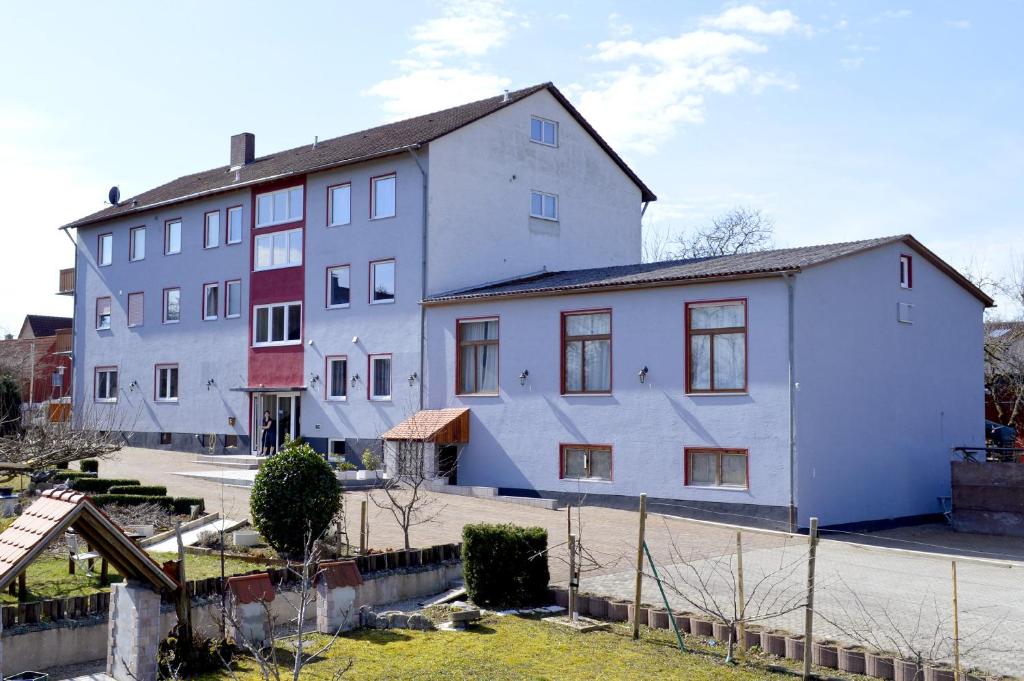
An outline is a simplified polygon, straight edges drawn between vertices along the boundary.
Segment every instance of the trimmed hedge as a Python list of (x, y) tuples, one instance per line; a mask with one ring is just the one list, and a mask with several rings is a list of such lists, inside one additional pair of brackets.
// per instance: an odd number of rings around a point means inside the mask
[(79, 462), (79, 468), (81, 472), (85, 472), (98, 473), (99, 467), (99, 461), (95, 459), (84, 459)]
[(175, 497), (173, 500), (173, 513), (185, 515), (190, 514), (192, 505), (198, 505), (200, 513), (205, 512), (205, 500), (200, 497)]
[(106, 494), (142, 495), (143, 496), (167, 496), (167, 489), (165, 486), (151, 485), (118, 485), (112, 486), (107, 490)]
[(474, 604), (493, 608), (535, 605), (546, 601), (549, 577), (547, 557), (547, 531), (539, 527), (523, 527), (510, 524), (493, 524), (481, 523), (464, 525), (462, 555), (464, 576), (467, 594)]
[(186, 515), (190, 513), (192, 505), (198, 505), (201, 513), (205, 508), (205, 503), (202, 498), (192, 497), (172, 497), (164, 495), (109, 494), (97, 494), (90, 497), (97, 506), (115, 505), (132, 506), (147, 504), (158, 504), (169, 512), (181, 515)]
[(94, 479), (98, 476), (96, 473), (85, 472), (73, 470), (61, 470), (55, 471), (50, 480), (62, 482), (65, 480), (69, 480), (74, 481), (85, 478)]
[(110, 487), (140, 486), (140, 481), (129, 479), (80, 478), (72, 481), (72, 488), (77, 491), (99, 494), (108, 494)]

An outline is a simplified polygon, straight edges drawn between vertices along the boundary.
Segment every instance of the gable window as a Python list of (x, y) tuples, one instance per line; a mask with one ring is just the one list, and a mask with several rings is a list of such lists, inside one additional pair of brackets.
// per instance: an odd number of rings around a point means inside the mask
[(396, 174), (371, 178), (371, 219), (394, 217), (396, 213)]
[(204, 248), (208, 249), (217, 247), (219, 245), (220, 231), (220, 211), (213, 211), (205, 214), (204, 239)]
[(611, 310), (562, 313), (563, 359), (562, 373), (563, 377), (562, 394), (597, 393), (610, 393), (612, 384), (611, 379)]
[(103, 402), (114, 402), (117, 400), (118, 384), (118, 369), (115, 367), (99, 367), (95, 370), (94, 389), (94, 397), (96, 401)]
[(458, 350), (457, 368), (458, 376), (458, 394), (466, 395), (481, 394), (498, 394), (498, 386), (499, 319), (487, 319), (485, 320), (469, 320), (457, 322)]
[(328, 226), (337, 226), (349, 224), (351, 219), (351, 183), (344, 183), (346, 184), (328, 187)]
[(560, 449), (561, 466), (560, 478), (565, 479), (597, 481), (612, 481), (612, 449), (608, 446), (574, 445), (562, 445)]
[(180, 320), (180, 288), (164, 289), (163, 302), (163, 315), (162, 319), (164, 324), (178, 323)]
[(685, 464), (685, 485), (690, 486), (739, 488), (744, 489), (748, 488), (748, 450), (710, 449), (686, 448), (684, 452)]
[(112, 264), (113, 234), (103, 234), (98, 237), (98, 246), (97, 261), (99, 266), (108, 266)]
[(130, 229), (129, 257), (130, 261), (138, 261), (145, 259), (145, 246), (146, 228), (142, 226)]
[(165, 223), (164, 246), (164, 251), (165, 255), (177, 254), (181, 252), (181, 220), (170, 220)]
[(370, 304), (393, 303), (395, 298), (395, 260), (383, 260), (370, 263)]
[(293, 345), (301, 343), (302, 308), (300, 301), (290, 303), (259, 306), (254, 307), (254, 317), (253, 346)]
[(549, 220), (558, 220), (558, 199), (557, 195), (536, 191), (531, 191), (531, 206), (530, 213), (531, 217)]
[(142, 326), (144, 321), (144, 295), (141, 291), (128, 294), (128, 327), (135, 327)]
[(217, 320), (219, 311), (219, 286), (216, 282), (203, 285), (203, 320)]
[(328, 268), (327, 273), (327, 308), (344, 308), (349, 306), (350, 302), (350, 267), (346, 265)]
[(101, 297), (96, 299), (96, 324), (95, 328), (98, 330), (107, 330), (111, 328), (111, 297)]
[(241, 303), (241, 280), (225, 281), (225, 318), (235, 318), (240, 317)]
[(302, 265), (303, 249), (302, 243), (303, 235), (303, 229), (295, 229), (256, 236), (255, 271), (274, 269)]
[(531, 117), (531, 141), (550, 146), (557, 146), (557, 135), (558, 125), (556, 122), (537, 117)]
[(159, 402), (178, 402), (178, 365), (156, 365), (156, 389), (155, 400)]
[(227, 208), (227, 222), (225, 240), (227, 244), (236, 244), (241, 242), (242, 238), (242, 206)]
[(347, 357), (327, 357), (327, 375), (328, 379), (326, 388), (327, 392), (326, 399), (337, 401), (342, 401), (347, 399)]
[(741, 300), (686, 303), (687, 361), (687, 391), (691, 393), (742, 392), (747, 389), (746, 354), (746, 300)]
[(913, 285), (912, 256), (903, 254), (905, 255), (900, 255), (900, 287), (906, 289), (911, 289)]
[(370, 376), (369, 387), (369, 399), (376, 401), (385, 401), (391, 399), (391, 355), (369, 355), (369, 372)]
[(256, 204), (257, 208), (256, 227), (264, 227), (301, 220), (303, 216), (303, 186), (289, 188), (257, 195)]

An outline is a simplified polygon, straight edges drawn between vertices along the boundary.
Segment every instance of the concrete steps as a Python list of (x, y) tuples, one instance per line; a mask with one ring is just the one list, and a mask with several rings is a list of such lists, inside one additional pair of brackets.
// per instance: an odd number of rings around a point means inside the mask
[(206, 455), (200, 454), (192, 463), (212, 465), (229, 468), (236, 468), (246, 470), (254, 470), (259, 468), (259, 465), (268, 457), (252, 455)]

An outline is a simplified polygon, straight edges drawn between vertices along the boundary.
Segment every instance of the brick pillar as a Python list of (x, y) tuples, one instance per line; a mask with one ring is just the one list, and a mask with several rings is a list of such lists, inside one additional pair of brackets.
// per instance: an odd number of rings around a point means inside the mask
[(268, 607), (275, 597), (275, 591), (267, 573), (259, 573), (254, 575), (236, 576), (228, 578), (229, 600), (228, 637), (241, 647), (247, 644), (258, 647), (266, 646), (271, 642), (273, 625), (268, 616)]
[(111, 585), (108, 638), (107, 673), (117, 681), (157, 681), (157, 652), (160, 639), (160, 594), (147, 586), (131, 581)]
[(334, 635), (340, 630), (348, 630), (354, 628), (359, 620), (359, 613), (356, 604), (357, 589), (363, 583), (355, 561), (338, 561), (321, 564), (319, 572), (316, 577), (317, 599), (317, 632)]

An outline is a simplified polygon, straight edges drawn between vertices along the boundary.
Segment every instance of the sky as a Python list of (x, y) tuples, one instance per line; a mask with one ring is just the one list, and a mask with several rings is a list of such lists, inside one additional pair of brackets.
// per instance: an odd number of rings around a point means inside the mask
[(385, 4), (345, 2), (6, 3), (0, 11), (0, 224), (0, 332), (17, 332), (26, 313), (71, 315), (71, 298), (56, 296), (59, 269), (73, 265), (73, 247), (59, 226), (102, 208), (110, 186), (118, 185), (126, 198), (182, 175), (226, 164), (231, 134), (253, 131), (259, 155), (546, 81), (554, 82), (660, 198), (645, 214), (645, 232), (656, 237), (691, 229), (736, 206), (756, 207), (774, 219), (778, 246), (797, 246), (910, 232), (955, 267), (1006, 277), (1024, 260), (1024, 213), (1018, 204), (1024, 190), (1024, 42), (1019, 39), (1024, 0), (887, 2), (864, 0), (731, 3), (711, 2), (448, 0), (393, 2)]

